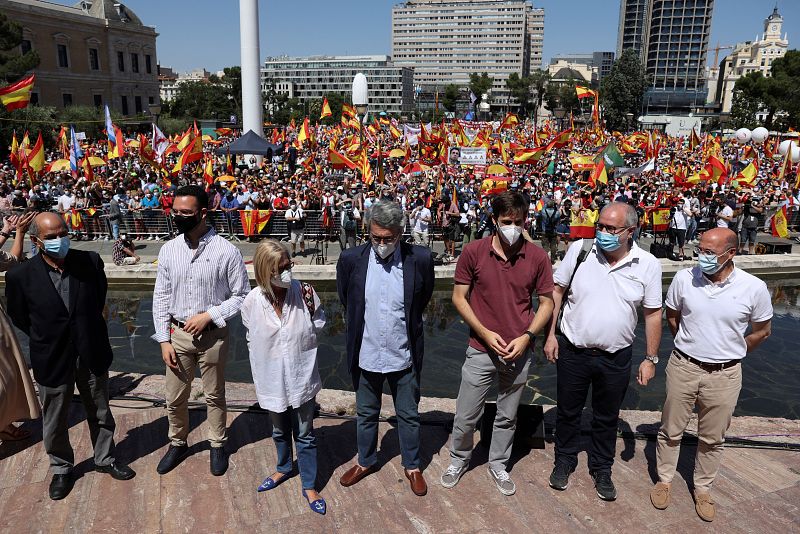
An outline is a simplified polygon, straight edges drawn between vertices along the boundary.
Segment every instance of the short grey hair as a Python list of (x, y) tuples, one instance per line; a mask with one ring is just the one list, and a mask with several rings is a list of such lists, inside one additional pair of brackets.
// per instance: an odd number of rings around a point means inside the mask
[(600, 215), (609, 208), (617, 208), (625, 210), (625, 227), (628, 228), (637, 226), (639, 218), (635, 208), (626, 202), (614, 201), (607, 204), (600, 210)]
[[(36, 220), (39, 216), (37, 214), (32, 221), (28, 232), (30, 236), (35, 237), (39, 237), (39, 233), (40, 231)], [(61, 222), (62, 227), (68, 231), (68, 228), (66, 222), (62, 217), (58, 217)], [(58, 215), (55, 212), (54, 215)]]
[(400, 205), (393, 201), (386, 201), (382, 200), (372, 204), (369, 211), (368, 222), (371, 226), (373, 222), (379, 226), (393, 231), (394, 232), (399, 232), (403, 230), (404, 213)]

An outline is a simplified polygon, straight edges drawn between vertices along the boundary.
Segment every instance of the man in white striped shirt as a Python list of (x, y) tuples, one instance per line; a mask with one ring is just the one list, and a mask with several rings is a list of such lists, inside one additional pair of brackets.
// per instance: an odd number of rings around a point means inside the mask
[(241, 252), (206, 224), (208, 200), (205, 191), (200, 186), (190, 185), (177, 189), (172, 210), (174, 223), (181, 234), (163, 246), (158, 257), (158, 272), (153, 298), (154, 340), (160, 343), (162, 356), (166, 365), (166, 393), (170, 446), (157, 468), (159, 475), (169, 472), (188, 456), (189, 413), (188, 402), (196, 367), (200, 368), (206, 402), (211, 452), (211, 473), (217, 476), (224, 474), (228, 466), (228, 459), (224, 449), (226, 438), (226, 408), (224, 371), (228, 349), (228, 321), (237, 314), (251, 286)]

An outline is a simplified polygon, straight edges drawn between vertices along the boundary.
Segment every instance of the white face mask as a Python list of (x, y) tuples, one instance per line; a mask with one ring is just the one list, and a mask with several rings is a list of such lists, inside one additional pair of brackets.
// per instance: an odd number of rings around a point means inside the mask
[(373, 248), (375, 252), (380, 258), (385, 259), (394, 253), (396, 248), (397, 243), (395, 242), (385, 244), (373, 244)]
[(522, 227), (515, 225), (507, 225), (498, 227), (499, 235), (505, 240), (507, 244), (513, 246), (517, 242), (520, 237), (522, 233)]
[(284, 288), (288, 288), (291, 286), (292, 278), (292, 274), (291, 269), (286, 269), (277, 276), (273, 276), (270, 283), (276, 287)]

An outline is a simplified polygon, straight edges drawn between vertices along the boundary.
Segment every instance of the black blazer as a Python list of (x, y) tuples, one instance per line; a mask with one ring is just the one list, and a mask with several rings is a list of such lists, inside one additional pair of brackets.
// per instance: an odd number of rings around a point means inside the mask
[[(364, 329), (365, 297), (365, 287), (371, 244), (367, 243), (358, 247), (345, 250), (341, 255), (337, 264), (337, 287), (339, 298), (346, 311), (346, 347), (349, 367), (353, 380), (353, 387), (357, 390), (360, 373), (358, 357), (360, 352)], [(401, 242), (400, 249), (403, 267), (405, 318), (413, 366), (417, 374), (421, 372), (424, 350), (422, 314), (431, 298), (435, 281), (433, 261), (430, 249)]]
[(70, 289), (69, 310), (65, 306), (50, 277), (47, 266), (41, 254), (14, 267), (6, 273), (6, 293), (8, 313), (15, 325), (29, 336), (30, 356), (35, 379), (41, 385), (53, 387), (69, 383), (73, 380), (76, 358), (80, 357), (82, 362), (95, 374), (100, 375), (109, 369), (113, 357), (106, 324), (103, 314), (107, 290), (107, 283), (102, 260), (97, 253), (72, 249), (65, 258), (65, 270), (68, 274)]

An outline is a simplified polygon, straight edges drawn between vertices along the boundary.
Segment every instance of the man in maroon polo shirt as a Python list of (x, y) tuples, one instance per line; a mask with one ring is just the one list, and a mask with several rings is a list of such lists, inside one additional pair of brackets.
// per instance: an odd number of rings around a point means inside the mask
[[(497, 412), (494, 422), (489, 455), (489, 473), (502, 495), (513, 495), (516, 487), (506, 471), (514, 437), (518, 404), (527, 378), (530, 361), (528, 349), (533, 346), (534, 336), (548, 325), (554, 307), (552, 295), (554, 287), (551, 263), (546, 251), (521, 237), (529, 205), (521, 194), (507, 191), (496, 197), (490, 204), (498, 234), (469, 243), (463, 250), (456, 267), (453, 303), (470, 328), (470, 338), (462, 371), (462, 379), (458, 396), (450, 450), (451, 464), (441, 477), (442, 485), (447, 488), (455, 486), (468, 467), (473, 447), (473, 435), (494, 377), (498, 378)], [(535, 291), (540, 304), (536, 313), (532, 306), (532, 295)]]

